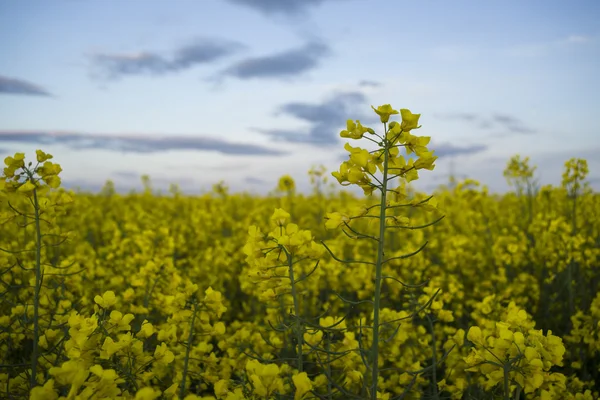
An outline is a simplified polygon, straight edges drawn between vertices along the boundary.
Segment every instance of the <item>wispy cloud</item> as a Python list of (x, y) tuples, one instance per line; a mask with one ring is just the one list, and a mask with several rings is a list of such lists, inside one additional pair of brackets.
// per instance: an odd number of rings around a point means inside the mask
[(447, 157), (452, 156), (474, 154), (482, 152), (487, 150), (488, 146), (481, 144), (461, 147), (453, 145), (449, 143), (442, 144), (431, 144), (430, 148), (435, 151), (435, 155), (439, 157)]
[(493, 114), (489, 117), (487, 117), (471, 113), (452, 113), (450, 114), (435, 114), (434, 116), (439, 119), (446, 120), (450, 120), (463, 121), (476, 126), (478, 128), (484, 130), (488, 130), (496, 128), (502, 130), (496, 134), (506, 135), (507, 134), (532, 134), (537, 132), (537, 130), (528, 126), (522, 121), (515, 117), (507, 114), (497, 113)]
[(92, 66), (92, 74), (97, 77), (108, 79), (117, 79), (129, 75), (139, 75), (143, 74), (160, 75), (177, 72), (202, 64), (206, 64), (214, 62), (245, 49), (244, 45), (238, 42), (212, 38), (202, 38), (177, 49), (171, 54), (162, 54), (154, 52), (144, 51), (136, 53), (125, 54), (98, 53), (91, 56)]
[(336, 144), (339, 140), (339, 131), (344, 128), (346, 119), (359, 119), (366, 124), (379, 121), (370, 114), (364, 114), (361, 109), (368, 99), (362, 92), (351, 92), (337, 93), (327, 100), (319, 104), (297, 102), (293, 102), (282, 105), (275, 114), (291, 116), (310, 124), (310, 128), (293, 130), (285, 129), (271, 129), (251, 128), (278, 141), (309, 144), (317, 146)]
[(44, 96), (48, 97), (53, 95), (48, 91), (40, 86), (24, 80), (19, 79), (0, 76), (0, 94), (26, 95), (35, 96)]
[(530, 43), (520, 44), (504, 49), (504, 53), (510, 56), (519, 57), (538, 57), (551, 55), (555, 51), (594, 42), (594, 37), (586, 35), (574, 34), (569, 35), (569, 36), (554, 40), (549, 40), (545, 42)]
[(230, 3), (244, 6), (253, 9), (266, 15), (278, 14), (282, 14), (290, 16), (297, 16), (304, 15), (307, 9), (318, 6), (330, 0), (228, 0)]
[(266, 180), (259, 178), (249, 176), (244, 179), (245, 182), (254, 185), (263, 185), (268, 183)]
[(212, 151), (224, 154), (239, 155), (282, 155), (287, 154), (281, 151), (253, 144), (229, 142), (219, 139), (206, 136), (143, 135), (110, 135), (73, 132), (27, 131), (0, 131), (0, 142), (18, 142), (48, 144), (59, 144), (67, 146), (72, 149), (84, 150), (99, 149), (130, 153), (154, 153), (172, 150), (179, 150)]
[(495, 122), (500, 125), (511, 133), (530, 134), (535, 133), (536, 130), (527, 126), (520, 120), (514, 117), (508, 115), (502, 114), (496, 114), (492, 116), (494, 121)]
[(244, 80), (255, 79), (288, 79), (305, 73), (317, 67), (322, 58), (330, 54), (330, 49), (326, 44), (318, 42), (311, 42), (301, 47), (264, 56), (245, 58), (231, 65), (209, 79), (220, 82), (223, 77), (229, 76)]
[(361, 80), (358, 85), (361, 87), (380, 87), (381, 85), (381, 83), (371, 80)]
[(583, 35), (571, 35), (566, 38), (563, 42), (568, 43), (584, 43), (589, 42), (593, 39), (589, 36)]

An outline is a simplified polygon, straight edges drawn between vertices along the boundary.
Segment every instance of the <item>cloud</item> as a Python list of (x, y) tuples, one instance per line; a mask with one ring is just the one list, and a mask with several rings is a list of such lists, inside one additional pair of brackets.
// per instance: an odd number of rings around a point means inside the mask
[(564, 42), (569, 43), (585, 43), (591, 41), (591, 39), (589, 36), (581, 35), (571, 35), (564, 39)]
[(454, 113), (450, 114), (434, 114), (434, 117), (445, 120), (454, 120), (473, 121), (479, 118), (479, 116), (475, 114), (469, 113)]
[(254, 185), (263, 185), (269, 182), (266, 181), (266, 180), (259, 178), (249, 176), (244, 179), (245, 182)]
[(508, 56), (521, 57), (530, 57), (555, 56), (557, 51), (593, 42), (595, 37), (584, 35), (573, 34), (560, 39), (543, 42), (521, 44), (512, 46), (501, 51)]
[(197, 65), (211, 63), (233, 54), (245, 48), (243, 44), (237, 42), (211, 38), (203, 38), (176, 49), (171, 55), (164, 55), (153, 52), (143, 52), (127, 54), (118, 54), (100, 53), (92, 55), (91, 59), (94, 71), (94, 75), (106, 79), (117, 79), (129, 75), (139, 75), (143, 74), (160, 75), (177, 72), (191, 68)]
[(369, 80), (361, 80), (358, 85), (361, 87), (380, 87), (381, 85), (381, 83), (375, 81)]
[(26, 131), (0, 131), (0, 142), (21, 142), (51, 144), (61, 144), (73, 149), (99, 149), (132, 153), (153, 153), (174, 150), (212, 151), (224, 154), (243, 155), (282, 155), (286, 153), (258, 145), (228, 142), (223, 140), (205, 136), (137, 135), (109, 135), (72, 132)]
[(106, 182), (93, 182), (88, 179), (61, 178), (61, 187), (62, 187), (68, 190), (73, 190), (85, 192), (91, 192), (95, 193), (98, 192), (102, 189)]
[(330, 53), (328, 46), (323, 43), (311, 42), (301, 47), (265, 56), (245, 58), (235, 63), (229, 67), (223, 70), (214, 77), (210, 79), (219, 81), (222, 77), (229, 76), (235, 77), (242, 80), (257, 79), (287, 79), (304, 73), (317, 67), (321, 59)]
[(253, 9), (266, 15), (277, 14), (282, 14), (290, 16), (299, 15), (304, 15), (308, 8), (318, 6), (329, 0), (226, 0), (233, 4), (244, 6)]
[(477, 126), (480, 129), (490, 130), (488, 129), (498, 128), (502, 129), (502, 134), (512, 133), (525, 134), (532, 134), (537, 132), (536, 129), (526, 126), (522, 121), (517, 118), (507, 114), (494, 113), (490, 118), (471, 113), (453, 113), (451, 114), (435, 114), (434, 116), (439, 119), (446, 120), (455, 120), (467, 122)]
[(528, 134), (537, 132), (536, 130), (528, 127), (523, 124), (523, 122), (516, 118), (508, 115), (502, 114), (494, 114), (493, 117), (494, 121), (510, 131), (514, 133)]
[(47, 91), (47, 90), (38, 85), (19, 79), (0, 76), (0, 94), (12, 94), (21, 95), (40, 96), (44, 96), (49, 97), (53, 95)]
[(347, 119), (359, 119), (365, 124), (379, 121), (376, 116), (366, 115), (360, 111), (362, 107), (366, 102), (366, 96), (360, 92), (345, 92), (334, 94), (331, 98), (319, 104), (293, 102), (282, 105), (274, 115), (284, 114), (309, 123), (310, 127), (306, 129), (272, 129), (250, 128), (276, 140), (293, 143), (301, 143), (319, 146), (336, 144), (339, 140), (339, 133), (346, 125)]
[(452, 156), (474, 154), (482, 152), (487, 150), (488, 146), (480, 144), (462, 147), (455, 146), (451, 144), (447, 143), (448, 144), (433, 144), (428, 147), (435, 151), (435, 155), (439, 157), (447, 157)]

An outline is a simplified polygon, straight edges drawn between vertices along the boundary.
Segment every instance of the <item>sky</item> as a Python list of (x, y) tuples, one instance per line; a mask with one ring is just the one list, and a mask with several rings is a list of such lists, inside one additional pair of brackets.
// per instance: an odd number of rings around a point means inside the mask
[(119, 190), (139, 189), (143, 173), (149, 175), (154, 187), (165, 191), (172, 182), (189, 194), (207, 190), (223, 179), (232, 191), (266, 193), (275, 188), (280, 175), (291, 174), (301, 191), (309, 191), (308, 169), (321, 164), (333, 172), (347, 156), (340, 133), (350, 118), (381, 132), (383, 126), (371, 107), (386, 104), (420, 113), (422, 128), (412, 133), (432, 137), (429, 147), (439, 156), (434, 171), (423, 171), (416, 187), (426, 191), (446, 182), (451, 174), (478, 180), (497, 193), (509, 189), (501, 173), (512, 155), (530, 156), (541, 184), (560, 184), (564, 162), (572, 157), (585, 158), (589, 163), (591, 187), (600, 188), (600, 75), (600, 2), (596, 0), (488, 0), (416, 1), (392, 0), (84, 0), (1, 0), (0, 9), (0, 158), (22, 151), (32, 159), (36, 148), (51, 153), (62, 168), (63, 186), (97, 190), (110, 178)]

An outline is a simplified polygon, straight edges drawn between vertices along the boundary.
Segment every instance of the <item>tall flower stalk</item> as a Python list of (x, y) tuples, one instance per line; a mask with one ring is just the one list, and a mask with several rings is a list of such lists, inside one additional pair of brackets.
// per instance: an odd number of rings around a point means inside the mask
[[(389, 262), (413, 256), (423, 249), (425, 244), (412, 253), (395, 257), (385, 258), (386, 243), (385, 238), (386, 230), (392, 228), (419, 229), (431, 225), (413, 226), (409, 218), (396, 215), (395, 210), (401, 207), (422, 207), (428, 210), (436, 208), (436, 201), (431, 197), (424, 200), (413, 199), (407, 203), (406, 183), (418, 179), (418, 170), (424, 169), (433, 170), (436, 156), (426, 147), (431, 138), (411, 135), (411, 130), (420, 128), (418, 122), (420, 115), (411, 113), (408, 109), (395, 110), (388, 104), (374, 108), (384, 126), (384, 135), (377, 134), (373, 129), (363, 126), (359, 121), (347, 120), (347, 129), (340, 133), (341, 137), (357, 140), (363, 138), (377, 145), (376, 150), (370, 150), (345, 144), (345, 148), (349, 153), (349, 160), (342, 163), (339, 170), (332, 174), (342, 186), (358, 185), (367, 197), (379, 190), (378, 202), (374, 205), (357, 209), (349, 213), (337, 212), (327, 213), (326, 228), (333, 229), (343, 226), (351, 232), (348, 236), (358, 239), (370, 239), (377, 243), (376, 262), (358, 261), (363, 264), (372, 265), (375, 271), (374, 279), (372, 336), (369, 350), (365, 352), (367, 357), (363, 358), (370, 373), (369, 397), (374, 400), (378, 398), (379, 361), (381, 340), (380, 329), (384, 322), (380, 321), (380, 311), (382, 307), (382, 289), (384, 281), (388, 277), (383, 274), (384, 265)], [(377, 221), (377, 234), (371, 235), (362, 233), (350, 226), (351, 220), (359, 218), (370, 218)], [(400, 147), (404, 147), (407, 157), (413, 153), (419, 158), (407, 160), (400, 152)], [(402, 122), (391, 121), (388, 126), (390, 115), (401, 114)], [(392, 181), (400, 178), (400, 186), (393, 188)]]

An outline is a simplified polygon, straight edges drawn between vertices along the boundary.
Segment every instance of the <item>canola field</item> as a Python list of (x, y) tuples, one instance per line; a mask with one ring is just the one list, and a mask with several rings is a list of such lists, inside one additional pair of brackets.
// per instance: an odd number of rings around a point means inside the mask
[[(504, 175), (514, 190), (502, 196), (490, 194), (484, 185), (471, 180), (453, 181), (432, 193), (417, 193), (410, 185), (422, 174), (435, 174), (435, 149), (429, 147), (429, 137), (417, 135), (419, 115), (384, 105), (374, 108), (383, 125), (372, 129), (350, 119), (340, 136), (347, 139), (348, 158), (335, 173), (312, 169), (313, 194), (297, 194), (292, 177), (282, 176), (276, 193), (265, 196), (229, 193), (225, 184), (216, 185), (210, 194), (187, 197), (174, 187), (168, 195), (155, 194), (148, 179), (143, 193), (117, 194), (110, 182), (97, 194), (77, 193), (60, 188), (60, 155), (17, 153), (5, 159), (0, 184), (0, 399), (222, 399), (417, 399), (590, 400), (600, 398), (600, 197), (586, 185), (587, 162), (580, 159), (566, 160), (561, 186), (535, 186), (535, 169), (526, 158), (515, 157), (508, 161)], [(362, 195), (339, 190), (343, 186), (360, 187)]]

